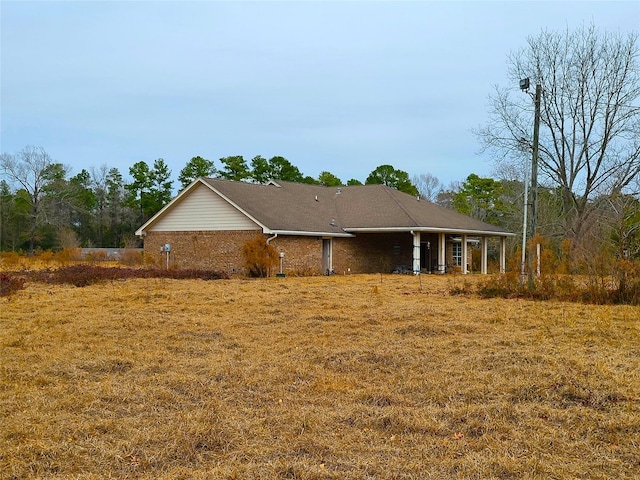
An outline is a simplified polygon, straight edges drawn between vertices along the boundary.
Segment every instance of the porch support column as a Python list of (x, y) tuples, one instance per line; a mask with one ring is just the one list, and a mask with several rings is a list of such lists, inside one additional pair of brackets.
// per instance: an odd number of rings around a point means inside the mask
[(446, 273), (446, 247), (445, 240), (446, 242), (446, 237), (444, 233), (439, 233), (438, 250), (438, 272), (442, 274)]
[(461, 268), (462, 274), (467, 274), (468, 272), (468, 255), (467, 240), (467, 236), (466, 234), (462, 234), (461, 238), (462, 256), (462, 263)]
[(504, 274), (506, 270), (506, 237), (502, 236), (504, 237), (500, 237), (500, 274)]
[(488, 272), (488, 264), (487, 260), (488, 256), (488, 238), (482, 235), (481, 240), (481, 274), (487, 274)]
[(413, 238), (413, 271), (414, 275), (420, 274), (420, 240), (421, 236), (419, 231), (417, 232), (411, 231)]

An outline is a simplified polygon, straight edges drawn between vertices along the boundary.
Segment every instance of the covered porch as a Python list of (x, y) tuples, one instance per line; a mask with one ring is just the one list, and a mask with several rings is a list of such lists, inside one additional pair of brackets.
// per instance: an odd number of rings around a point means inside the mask
[[(489, 271), (489, 244), (493, 239), (491, 248), (493, 261), (498, 263), (497, 268), (502, 274), (506, 270), (506, 239), (514, 234), (502, 231), (481, 230), (441, 229), (430, 227), (398, 228), (360, 228), (344, 229), (355, 236), (348, 240), (348, 253), (341, 249), (341, 254), (336, 256), (336, 271), (348, 270), (365, 272), (394, 271), (402, 273), (431, 273), (442, 274), (454, 271), (466, 274), (472, 271), (486, 275)], [(475, 252), (475, 266), (472, 270), (472, 245)], [(342, 258), (350, 258), (350, 264), (342, 265)]]
[(497, 235), (493, 232), (463, 232), (420, 230), (411, 230), (413, 247), (412, 252), (412, 270), (415, 275), (421, 272), (444, 274), (458, 268), (461, 274), (466, 274), (471, 271), (471, 262), (470, 245), (476, 244), (479, 248), (480, 256), (479, 274), (488, 274), (488, 266), (489, 238), (499, 238), (499, 272), (504, 274), (506, 266), (506, 240), (507, 234)]

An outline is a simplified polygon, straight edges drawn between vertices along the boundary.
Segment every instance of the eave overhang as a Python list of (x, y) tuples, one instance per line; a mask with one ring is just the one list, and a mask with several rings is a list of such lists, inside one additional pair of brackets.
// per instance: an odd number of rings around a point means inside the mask
[(288, 236), (307, 236), (328, 237), (349, 238), (356, 237), (353, 234), (345, 232), (326, 232), (306, 231), (284, 230), (263, 229), (263, 233), (268, 234), (274, 234)]
[(405, 232), (409, 233), (414, 232), (437, 233), (458, 234), (485, 236), (498, 236), (502, 237), (515, 236), (516, 234), (508, 232), (501, 232), (486, 230), (458, 229), (454, 228), (422, 227), (358, 227), (352, 228), (346, 227), (342, 229), (349, 233), (390, 233)]

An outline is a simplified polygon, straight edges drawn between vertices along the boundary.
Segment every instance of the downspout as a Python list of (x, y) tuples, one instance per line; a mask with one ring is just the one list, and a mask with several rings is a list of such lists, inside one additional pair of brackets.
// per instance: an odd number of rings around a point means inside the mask
[[(271, 243), (270, 242), (278, 237), (278, 233), (273, 233), (275, 234), (271, 237), (267, 238), (266, 242), (267, 246)], [(269, 270), (268, 272), (268, 276), (270, 276), (271, 272)]]
[(271, 237), (267, 238), (266, 243), (268, 245), (269, 245), (271, 241), (278, 237), (278, 233), (273, 233), (275, 234)]

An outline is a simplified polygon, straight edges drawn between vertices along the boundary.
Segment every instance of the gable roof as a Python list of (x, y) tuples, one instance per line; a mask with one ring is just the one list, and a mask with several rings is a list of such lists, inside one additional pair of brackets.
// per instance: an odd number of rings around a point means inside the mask
[(331, 200), (335, 191), (322, 186), (290, 182), (272, 181), (266, 184), (255, 184), (207, 178), (204, 181), (212, 188), (227, 199), (231, 201), (245, 213), (252, 217), (261, 225), (266, 226), (269, 232), (294, 232), (321, 233), (331, 235), (345, 234), (337, 217), (336, 203)]
[(273, 181), (266, 184), (256, 184), (209, 178), (200, 178), (181, 193), (135, 233), (139, 235), (152, 226), (170, 208), (198, 184), (203, 184), (260, 226), (265, 233), (297, 234), (302, 235), (309, 234), (333, 236), (348, 236), (360, 232), (408, 231), (439, 232), (507, 236), (511, 234), (500, 227), (476, 220), (425, 200), (419, 200), (415, 197), (383, 185), (368, 185), (333, 187), (278, 181)]

